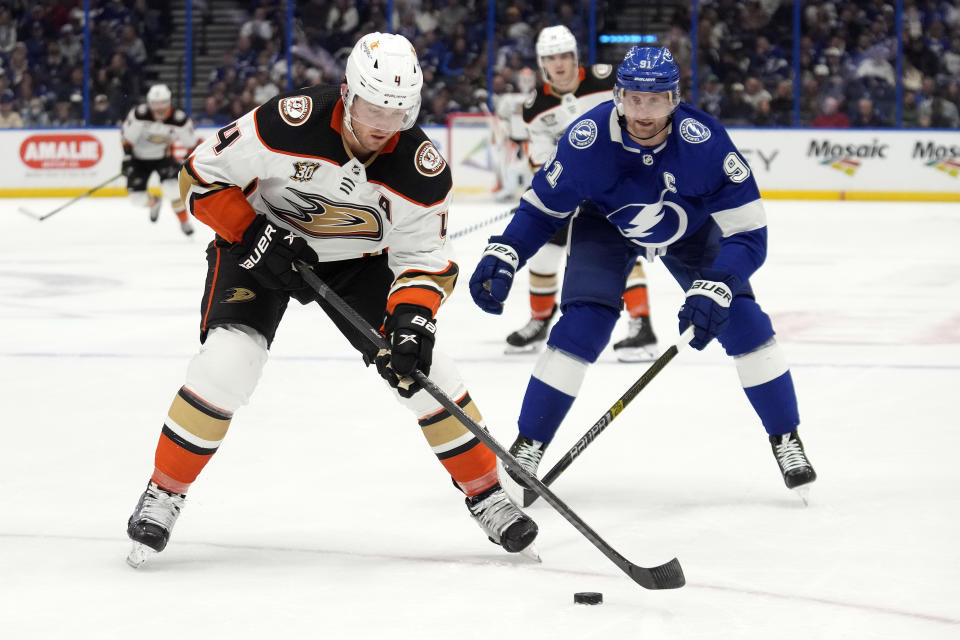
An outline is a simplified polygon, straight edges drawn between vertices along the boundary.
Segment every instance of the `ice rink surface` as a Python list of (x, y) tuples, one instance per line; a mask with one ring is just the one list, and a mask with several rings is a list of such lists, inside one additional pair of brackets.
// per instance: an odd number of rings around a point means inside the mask
[[(0, 371), (3, 414), (0, 453), (0, 637), (12, 639), (197, 638), (677, 639), (958, 638), (960, 634), (960, 425), (957, 400), (960, 378), (960, 212), (956, 204), (769, 201), (769, 260), (753, 281), (760, 303), (772, 316), (798, 388), (804, 443), (819, 475), (807, 508), (784, 487), (763, 430), (743, 395), (734, 366), (714, 343), (705, 352), (683, 351), (552, 487), (590, 525), (629, 560), (648, 567), (679, 557), (689, 584), (676, 591), (646, 591), (634, 584), (545, 503), (529, 509), (540, 526), (540, 565), (511, 555), (486, 541), (410, 416), (357, 357), (316, 306), (291, 305), (252, 403), (238, 412), (223, 446), (195, 483), (167, 550), (138, 571), (127, 566), (125, 523), (150, 474), (161, 424), (197, 345), (207, 228), (185, 239), (168, 208), (155, 226), (123, 199), (87, 199), (40, 223), (16, 212), (19, 205), (44, 214), (66, 200), (4, 201), (0, 214)], [(486, 316), (472, 304), (466, 285), (487, 236), (503, 228), (503, 222), (451, 242), (462, 272), (457, 292), (439, 314), (439, 347), (454, 356), (495, 438), (508, 447), (534, 356), (502, 356), (503, 337), (526, 321), (526, 271), (520, 273), (504, 317)], [(543, 462), (546, 470), (644, 372), (646, 365), (620, 365), (609, 349), (589, 371), (582, 393)], [(676, 340), (681, 293), (659, 262), (648, 267), (654, 326), (664, 348)], [(451, 233), (500, 212), (502, 205), (457, 203), (451, 212)], [(604, 605), (573, 605), (577, 591), (601, 591)]]

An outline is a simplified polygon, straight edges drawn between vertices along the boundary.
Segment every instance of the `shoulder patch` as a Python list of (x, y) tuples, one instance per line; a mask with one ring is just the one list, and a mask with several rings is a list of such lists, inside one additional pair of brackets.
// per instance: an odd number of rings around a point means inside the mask
[(303, 95), (298, 95), (281, 99), (278, 103), (278, 111), (283, 121), (290, 126), (299, 126), (305, 123), (308, 119), (312, 111), (313, 105), (312, 100), (309, 96)]
[(427, 177), (432, 177), (441, 173), (446, 165), (445, 160), (433, 144), (429, 141), (424, 141), (418, 147), (415, 154), (415, 166), (418, 172)]
[(710, 129), (694, 118), (686, 118), (680, 122), (679, 131), (682, 139), (693, 144), (698, 144), (706, 141), (711, 137), (711, 133)]
[(585, 119), (578, 122), (571, 127), (568, 136), (568, 140), (571, 145), (578, 149), (585, 149), (592, 145), (598, 137), (598, 125), (591, 119)]
[(594, 64), (593, 67), (593, 72), (596, 77), (602, 79), (607, 77), (611, 74), (613, 70), (613, 66), (609, 64)]

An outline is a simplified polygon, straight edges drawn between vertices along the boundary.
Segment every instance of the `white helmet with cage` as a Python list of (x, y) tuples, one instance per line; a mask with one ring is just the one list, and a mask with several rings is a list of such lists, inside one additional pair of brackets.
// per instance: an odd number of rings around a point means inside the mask
[(168, 106), (171, 104), (171, 90), (164, 84), (155, 84), (150, 87), (147, 93), (146, 98), (147, 104), (152, 107), (155, 106), (159, 107)]
[(538, 64), (543, 78), (548, 80), (548, 75), (543, 67), (542, 58), (546, 56), (572, 52), (574, 59), (574, 66), (578, 65), (578, 50), (576, 38), (566, 26), (557, 25), (542, 29), (538, 36), (535, 47)]
[(402, 35), (375, 32), (365, 35), (358, 40), (347, 60), (345, 73), (346, 85), (342, 92), (346, 124), (352, 131), (351, 118), (378, 129), (395, 131), (409, 129), (417, 120), (421, 104), (422, 74), (416, 53), (411, 43)]

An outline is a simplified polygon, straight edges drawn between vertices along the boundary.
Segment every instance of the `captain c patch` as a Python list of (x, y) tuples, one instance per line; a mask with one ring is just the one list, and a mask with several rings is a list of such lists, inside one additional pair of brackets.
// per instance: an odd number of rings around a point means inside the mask
[(312, 99), (304, 95), (300, 95), (281, 99), (278, 104), (279, 113), (284, 121), (291, 126), (300, 126), (307, 120), (312, 110)]
[(429, 141), (423, 141), (416, 151), (415, 166), (418, 172), (427, 177), (432, 177), (437, 175), (442, 172), (446, 165), (446, 163), (442, 156), (433, 144)]

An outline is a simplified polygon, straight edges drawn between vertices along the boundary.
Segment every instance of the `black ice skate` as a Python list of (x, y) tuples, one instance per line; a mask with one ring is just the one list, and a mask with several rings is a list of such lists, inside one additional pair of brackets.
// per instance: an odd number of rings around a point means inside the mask
[(535, 522), (516, 507), (508, 498), (499, 483), (480, 494), (466, 498), (466, 504), (470, 513), (492, 542), (501, 546), (510, 553), (521, 552), (533, 543), (538, 533), (538, 528)]
[(186, 236), (190, 236), (194, 233), (194, 229), (188, 220), (185, 220), (179, 224), (182, 231)]
[(643, 362), (656, 360), (658, 356), (657, 339), (652, 329), (649, 317), (630, 318), (627, 337), (615, 343), (613, 347), (617, 357), (622, 362)]
[(170, 493), (151, 481), (142, 495), (133, 513), (128, 520), (127, 534), (134, 544), (127, 558), (127, 563), (136, 568), (143, 564), (150, 554), (162, 551), (167, 544), (170, 534), (183, 506), (185, 495)]
[(781, 471), (785, 483), (788, 488), (797, 491), (804, 503), (808, 502), (807, 497), (809, 490), (809, 484), (815, 481), (817, 477), (816, 473), (806, 456), (803, 445), (796, 431), (781, 435), (771, 435), (769, 439), (774, 454)]
[(555, 303), (548, 318), (541, 319), (531, 318), (525, 326), (510, 334), (506, 339), (507, 345), (504, 353), (529, 353), (538, 350), (542, 343), (547, 339), (550, 325), (557, 312), (557, 307)]
[(151, 194), (148, 205), (150, 209), (149, 210), (149, 217), (151, 222), (156, 222), (158, 219), (160, 211), (162, 204), (162, 200), (156, 196)]
[[(518, 435), (509, 450), (521, 467), (535, 477), (544, 452), (547, 446), (545, 443)], [(515, 503), (524, 507), (528, 507), (537, 499), (538, 495), (528, 487), (523, 479), (512, 471), (505, 469), (498, 459), (498, 471), (501, 484), (510, 499)]]

